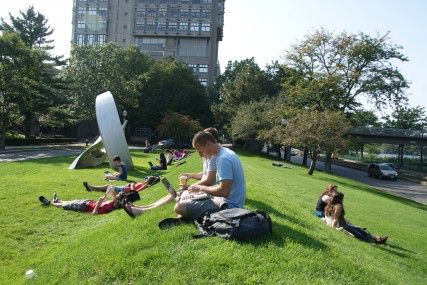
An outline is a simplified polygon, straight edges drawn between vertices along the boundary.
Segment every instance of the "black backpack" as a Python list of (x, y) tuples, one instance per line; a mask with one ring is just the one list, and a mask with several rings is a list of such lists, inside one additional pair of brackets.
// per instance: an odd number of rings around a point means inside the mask
[(255, 212), (240, 208), (233, 208), (229, 209), (223, 210), (203, 216), (195, 221), (196, 226), (200, 232), (192, 237), (197, 238), (212, 236), (217, 236), (228, 239), (243, 241), (264, 238), (272, 233), (272, 223), (268, 214), (262, 211), (256, 210)]
[(123, 207), (123, 205), (134, 202), (135, 201), (140, 200), (140, 196), (139, 192), (132, 190), (131, 191), (125, 192), (121, 192), (118, 196), (116, 202), (118, 206)]

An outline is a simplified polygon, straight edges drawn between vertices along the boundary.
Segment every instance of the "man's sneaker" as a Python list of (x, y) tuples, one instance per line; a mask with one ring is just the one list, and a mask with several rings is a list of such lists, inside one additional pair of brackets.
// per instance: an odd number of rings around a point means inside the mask
[(88, 182), (84, 181), (86, 182), (83, 182), (84, 187), (85, 187), (88, 192), (91, 192), (91, 190), (88, 186)]
[(55, 203), (59, 202), (59, 197), (58, 199), (57, 193), (54, 193), (52, 198), (52, 202)]
[(153, 165), (153, 164), (150, 160), (148, 163), (150, 166), (151, 168)]
[(50, 205), (50, 201), (43, 196), (39, 196), (39, 198), (38, 198), (41, 203), (45, 206), (49, 206)]

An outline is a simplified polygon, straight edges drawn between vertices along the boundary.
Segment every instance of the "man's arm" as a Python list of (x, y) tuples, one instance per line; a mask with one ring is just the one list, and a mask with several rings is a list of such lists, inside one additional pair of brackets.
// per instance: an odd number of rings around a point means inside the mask
[(200, 192), (200, 191), (213, 196), (224, 197), (228, 197), (231, 191), (232, 180), (223, 180), (218, 183), (218, 184), (210, 186), (201, 185), (197, 185), (195, 184), (190, 186), (188, 190), (191, 192)]
[(204, 172), (200, 172), (198, 173), (181, 173), (180, 176), (187, 176), (187, 177), (192, 179), (201, 180), (203, 173)]
[(98, 211), (105, 197), (106, 196), (101, 196), (103, 197), (100, 197), (94, 209), (91, 214), (96, 215), (94, 214), (98, 214)]
[(207, 176), (203, 179), (198, 182), (197, 182), (193, 184), (200, 185), (210, 186), (214, 184), (215, 184), (216, 176), (216, 171), (209, 171)]

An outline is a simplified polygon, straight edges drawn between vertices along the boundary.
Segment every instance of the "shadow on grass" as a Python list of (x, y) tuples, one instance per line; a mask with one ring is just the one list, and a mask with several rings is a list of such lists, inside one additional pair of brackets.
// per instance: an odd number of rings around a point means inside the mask
[(272, 235), (263, 239), (259, 240), (237, 241), (242, 244), (251, 244), (256, 246), (261, 245), (267, 245), (273, 243), (278, 247), (282, 247), (286, 245), (286, 241), (290, 241), (298, 243), (305, 247), (312, 248), (318, 250), (324, 250), (328, 248), (324, 243), (313, 238), (303, 233), (289, 227), (285, 225), (280, 224), (273, 221), (272, 224)]
[(308, 227), (308, 225), (300, 220), (299, 220), (294, 217), (290, 215), (288, 215), (272, 207), (272, 206), (260, 201), (250, 199), (246, 199), (246, 205), (250, 206), (250, 208), (252, 208), (264, 211), (268, 213), (287, 220), (295, 224), (297, 224), (303, 227)]
[(427, 206), (423, 204), (401, 197), (392, 194), (376, 189), (371, 186), (365, 185), (367, 186), (359, 186), (355, 184), (357, 183), (351, 183), (343, 182), (343, 180), (336, 179), (330, 178), (317, 177), (317, 179), (325, 181), (329, 184), (344, 185), (362, 191), (377, 195), (377, 196), (401, 203), (409, 206), (423, 210), (427, 210)]
[(415, 254), (414, 253), (413, 251), (402, 248), (401, 247), (390, 244), (385, 244), (387, 245), (380, 245), (375, 248), (377, 248), (388, 253), (390, 253), (403, 258), (415, 259), (414, 257), (409, 254), (411, 253)]

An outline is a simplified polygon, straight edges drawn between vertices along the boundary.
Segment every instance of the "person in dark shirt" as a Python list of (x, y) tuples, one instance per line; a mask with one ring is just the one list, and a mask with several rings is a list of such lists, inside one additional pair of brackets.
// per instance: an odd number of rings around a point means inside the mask
[(337, 190), (337, 186), (335, 185), (328, 185), (324, 191), (321, 194), (318, 200), (316, 205), (316, 209), (314, 213), (315, 216), (320, 218), (324, 218), (325, 217), (324, 210), (327, 204), (331, 201), (332, 197), (332, 196)]
[(159, 160), (160, 164), (158, 165), (154, 165), (150, 162), (149, 162), (151, 171), (152, 170), (166, 170), (167, 168), (167, 161), (164, 153), (160, 153), (160, 157)]
[(117, 155), (115, 155), (113, 159), (114, 164), (115, 164), (118, 169), (118, 172), (112, 174), (107, 172), (105, 176), (105, 179), (108, 180), (127, 180), (128, 170), (126, 164), (122, 162), (120, 157)]

